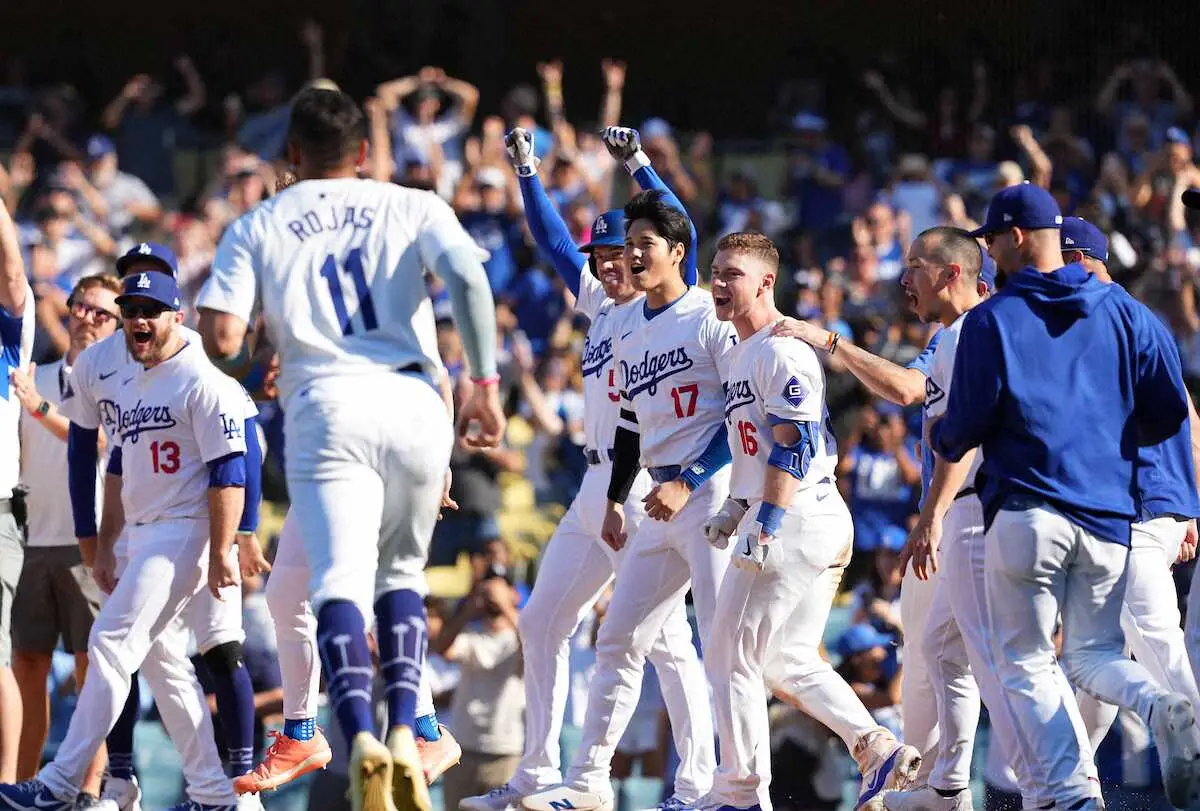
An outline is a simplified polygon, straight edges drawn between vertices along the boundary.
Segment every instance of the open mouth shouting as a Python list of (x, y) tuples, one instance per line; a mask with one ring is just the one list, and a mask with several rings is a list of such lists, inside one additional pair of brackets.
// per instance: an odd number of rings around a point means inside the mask
[(140, 349), (146, 349), (150, 347), (153, 339), (153, 333), (149, 330), (133, 330), (131, 336), (135, 345)]
[(630, 267), (631, 272), (635, 275), (642, 273), (645, 269), (645, 264), (640, 258), (631, 260)]

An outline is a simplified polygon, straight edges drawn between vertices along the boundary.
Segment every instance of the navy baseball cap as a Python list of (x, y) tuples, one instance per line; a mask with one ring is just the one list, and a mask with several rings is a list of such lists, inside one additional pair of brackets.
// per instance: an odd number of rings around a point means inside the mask
[(970, 236), (977, 238), (1004, 231), (1014, 227), (1030, 230), (1061, 228), (1063, 220), (1058, 204), (1050, 192), (1027, 182), (1000, 190), (990, 202), (985, 222), (980, 228), (970, 232)]
[(868, 624), (860, 623), (849, 627), (837, 641), (835, 648), (838, 654), (844, 658), (858, 654), (876, 647), (887, 647), (892, 644), (892, 638), (884, 634)]
[(1103, 263), (1107, 264), (1108, 258), (1108, 241), (1100, 229), (1093, 224), (1079, 217), (1069, 216), (1064, 218), (1061, 230), (1061, 248), (1063, 252), (1078, 251)]
[(985, 252), (982, 257), (982, 262), (979, 277), (984, 283), (990, 293), (996, 291), (997, 273), (997, 267), (994, 260), (988, 255)]
[(136, 261), (148, 261), (159, 265), (164, 272), (174, 277), (177, 273), (177, 259), (172, 250), (163, 244), (152, 242), (143, 242), (135, 246), (116, 260), (116, 268), (119, 276), (124, 276), (128, 267)]
[(116, 151), (114, 143), (107, 136), (100, 134), (94, 134), (88, 140), (86, 146), (87, 155), (90, 160), (96, 160)]
[(596, 218), (591, 229), (589, 242), (579, 248), (581, 252), (590, 253), (593, 248), (610, 246), (623, 247), (625, 235), (625, 222), (623, 209), (614, 209), (606, 212)]
[(179, 286), (173, 275), (156, 271), (143, 271), (123, 278), (123, 294), (115, 299), (118, 306), (137, 298), (146, 298), (160, 303), (172, 310), (178, 311), (181, 307), (181, 298)]

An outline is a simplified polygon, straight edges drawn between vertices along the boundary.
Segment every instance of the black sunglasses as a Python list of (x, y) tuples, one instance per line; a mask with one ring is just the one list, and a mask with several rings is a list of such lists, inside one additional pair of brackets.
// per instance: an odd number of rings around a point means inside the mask
[(161, 314), (172, 309), (162, 304), (154, 303), (141, 304), (133, 303), (120, 304), (122, 318), (127, 320), (143, 318), (149, 320), (155, 319)]

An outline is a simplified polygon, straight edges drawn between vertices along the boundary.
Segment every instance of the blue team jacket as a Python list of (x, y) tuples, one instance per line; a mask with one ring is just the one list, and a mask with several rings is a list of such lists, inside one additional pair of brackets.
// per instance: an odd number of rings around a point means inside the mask
[(988, 527), (1010, 495), (1035, 496), (1100, 538), (1128, 545), (1137, 489), (1135, 470), (1140, 446), (1162, 443), (1187, 427), (1187, 404), (1178, 354), (1151, 312), (1117, 285), (1105, 285), (1076, 263), (1044, 275), (1029, 267), (1012, 276), (1002, 290), (970, 311), (961, 331), (946, 414), (931, 431), (934, 451), (955, 461), (971, 448), (980, 446), (985, 456), (977, 481)]

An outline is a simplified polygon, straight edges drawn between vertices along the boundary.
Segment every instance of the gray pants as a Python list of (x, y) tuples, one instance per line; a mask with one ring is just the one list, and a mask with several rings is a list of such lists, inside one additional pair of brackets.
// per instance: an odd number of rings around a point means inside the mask
[(9, 512), (0, 515), (0, 668), (10, 668), (12, 664), (12, 611), (24, 557), (24, 539), (13, 515)]

